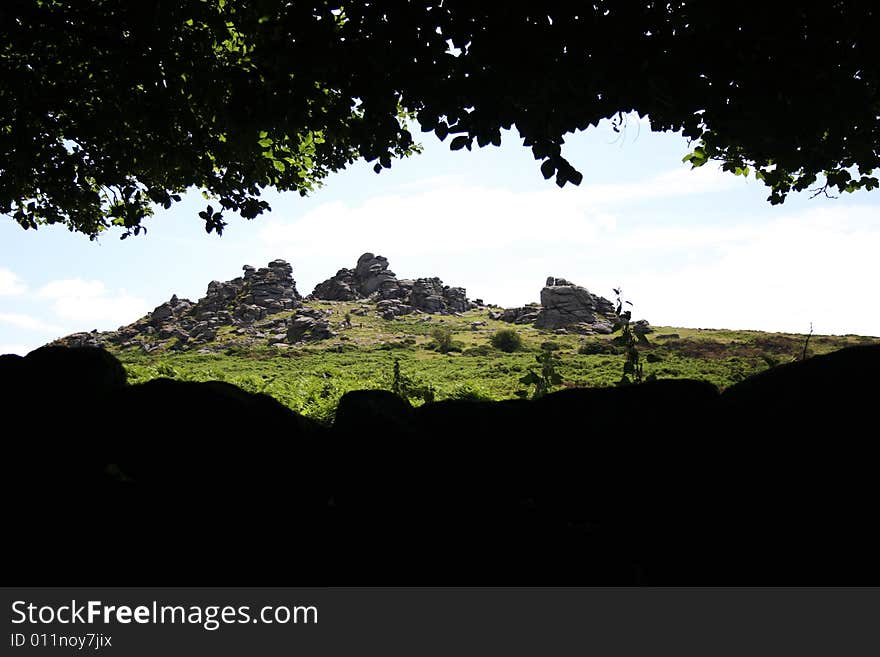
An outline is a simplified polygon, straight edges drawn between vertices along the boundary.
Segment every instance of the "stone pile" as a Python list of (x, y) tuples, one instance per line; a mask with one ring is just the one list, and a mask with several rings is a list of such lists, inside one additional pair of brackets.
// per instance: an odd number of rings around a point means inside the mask
[(489, 314), (491, 318), (517, 324), (533, 323), (536, 328), (586, 334), (610, 334), (618, 318), (612, 301), (592, 294), (585, 288), (577, 285), (563, 278), (548, 277), (540, 295), (540, 306), (534, 304)]
[(269, 263), (267, 267), (257, 269), (248, 265), (243, 266), (244, 276), (226, 282), (212, 281), (208, 287), (207, 295), (197, 303), (195, 309), (197, 313), (217, 313), (225, 310), (232, 311), (236, 320), (242, 323), (252, 323), (274, 313), (299, 307), (301, 303), (301, 297), (296, 289), (290, 264), (283, 260), (278, 259)]
[(562, 278), (549, 277), (540, 293), (541, 310), (534, 322), (536, 328), (553, 329), (575, 327), (595, 333), (611, 333), (616, 319), (615, 308), (611, 301), (591, 294), (587, 289)]
[(319, 299), (335, 301), (351, 301), (360, 298), (357, 288), (357, 284), (354, 270), (342, 268), (333, 277), (317, 285), (312, 293), (312, 297)]
[(296, 343), (305, 341), (329, 339), (337, 335), (330, 328), (327, 310), (299, 309), (289, 323), (285, 338), (288, 343)]
[[(301, 296), (297, 290), (290, 264), (280, 259), (269, 263), (267, 267), (257, 269), (248, 265), (243, 266), (244, 275), (226, 282), (214, 281), (209, 283), (205, 297), (195, 302), (173, 295), (170, 300), (159, 305), (150, 313), (136, 322), (114, 331), (102, 333), (78, 333), (61, 339), (58, 343), (70, 346), (103, 346), (107, 344), (125, 347), (139, 346), (146, 352), (161, 348), (187, 349), (216, 340), (219, 329), (225, 326), (239, 326), (238, 335), (260, 337), (279, 327), (259, 324), (276, 313), (301, 307)], [(279, 331), (283, 334), (287, 331), (286, 323)]]
[(388, 267), (388, 260), (382, 256), (376, 256), (371, 253), (365, 253), (360, 256), (354, 269), (342, 268), (331, 278), (317, 285), (312, 294), (313, 298), (317, 299), (335, 301), (350, 301), (369, 297), (375, 294), (383, 299), (394, 298), (399, 285), (395, 274)]
[[(138, 321), (111, 332), (76, 333), (56, 341), (59, 345), (100, 347), (104, 346), (139, 347), (146, 352), (164, 349), (211, 351), (222, 351), (231, 347), (248, 347), (275, 345), (279, 348), (336, 337), (335, 330), (351, 327), (350, 316), (376, 315), (387, 320), (410, 314), (424, 315), (419, 321), (429, 321), (433, 315), (457, 315), (479, 307), (488, 311), (488, 318), (516, 324), (531, 324), (540, 329), (584, 334), (611, 333), (618, 318), (613, 303), (563, 278), (549, 277), (540, 294), (540, 303), (505, 309), (489, 307), (468, 299), (465, 288), (446, 285), (437, 277), (398, 279), (383, 256), (363, 253), (353, 269), (341, 269), (331, 278), (316, 286), (310, 300), (359, 302), (346, 319), (331, 326), (332, 309), (304, 308), (288, 262), (278, 259), (261, 268), (244, 265), (242, 276), (226, 282), (211, 281), (204, 297), (195, 302), (174, 295)], [(645, 319), (633, 323), (633, 329), (640, 337), (652, 331)], [(482, 324), (474, 322), (470, 328), (478, 329)]]
[(360, 299), (369, 299), (377, 302), (377, 314), (387, 319), (417, 311), (433, 314), (450, 314), (476, 308), (477, 304), (468, 300), (465, 288), (445, 285), (440, 278), (398, 279), (390, 269), (386, 258), (365, 252), (358, 260), (354, 269), (341, 269), (331, 278), (317, 285), (310, 297), (316, 299), (334, 301), (350, 301)]
[(524, 324), (533, 323), (540, 312), (541, 308), (539, 304), (528, 304), (525, 306), (506, 309), (499, 311), (493, 311), (489, 313), (489, 318), (515, 324)]

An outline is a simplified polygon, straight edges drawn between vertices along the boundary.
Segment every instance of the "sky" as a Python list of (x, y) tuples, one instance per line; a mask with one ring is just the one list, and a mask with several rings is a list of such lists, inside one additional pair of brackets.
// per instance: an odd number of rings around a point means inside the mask
[(634, 315), (658, 326), (744, 329), (808, 333), (880, 335), (880, 306), (875, 288), (880, 247), (880, 191), (848, 193), (835, 200), (805, 192), (791, 195), (783, 205), (770, 206), (763, 183), (722, 172), (711, 164), (695, 170), (680, 161), (691, 149), (679, 134), (651, 132), (649, 119), (630, 116), (619, 134), (606, 123), (569, 137), (562, 153), (585, 175), (581, 186), (560, 188), (541, 176), (538, 163), (514, 132), (505, 135), (501, 146), (452, 152), (432, 134), (421, 135), (424, 153), (398, 162), (377, 176), (365, 161), (329, 177), (323, 187), (306, 199), (295, 193), (265, 195), (274, 210), (249, 222), (231, 214), (222, 237), (206, 233), (197, 214), (207, 203), (196, 189), (185, 196), (182, 202), (147, 219), (148, 235), (121, 240), (114, 231), (94, 242), (59, 225), (26, 232), (7, 217), (0, 217), (0, 353), (24, 353), (58, 337), (77, 331), (111, 330), (137, 319), (175, 294), (195, 300), (204, 295), (209, 281), (235, 278), (245, 264), (261, 266), (278, 257), (290, 262), (301, 295), (369, 251), (387, 257), (398, 278), (438, 276), (447, 284), (466, 287), (469, 296), (510, 308), (537, 300), (547, 276), (562, 277), (610, 299), (616, 286), (633, 305)]

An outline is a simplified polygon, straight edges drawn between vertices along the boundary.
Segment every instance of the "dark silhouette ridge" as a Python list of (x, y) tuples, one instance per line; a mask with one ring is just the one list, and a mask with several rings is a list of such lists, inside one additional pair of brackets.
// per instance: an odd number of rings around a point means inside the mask
[(298, 584), (878, 584), (874, 421), (880, 346), (852, 348), (771, 370), (719, 394), (711, 384), (694, 381), (661, 381), (613, 389), (566, 389), (533, 401), (480, 402), (444, 401), (415, 408), (384, 391), (358, 391), (344, 396), (334, 428), (322, 428), (266, 396), (247, 393), (229, 384), (160, 380), (125, 386), (124, 371), (114, 357), (97, 349), (42, 349), (25, 357), (2, 357), (4, 471), (13, 579), (23, 582)]
[(859, 408), (860, 404), (876, 399), (880, 351), (876, 345), (862, 345), (840, 350), (830, 354), (814, 357), (804, 361), (779, 366), (748, 379), (725, 391), (723, 398), (731, 409), (749, 407), (753, 410), (768, 414), (766, 418), (783, 422), (798, 421), (797, 417), (823, 416), (829, 408), (835, 408), (838, 421), (849, 422), (849, 416), (859, 421), (858, 413), (852, 416), (845, 412), (849, 407)]
[(0, 366), (0, 391), (4, 412), (4, 470), (13, 478), (23, 476), (57, 485), (60, 490), (65, 483), (77, 478), (93, 478), (103, 456), (95, 433), (103, 430), (108, 400), (127, 383), (125, 370), (115, 357), (102, 349), (94, 348), (71, 349), (55, 346), (45, 346), (31, 352), (24, 358), (5, 357)]
[(337, 431), (350, 435), (359, 433), (364, 436), (376, 435), (386, 437), (390, 434), (394, 436), (409, 434), (413, 432), (413, 410), (410, 404), (399, 396), (385, 390), (360, 390), (346, 393), (341, 398), (335, 414), (334, 427)]

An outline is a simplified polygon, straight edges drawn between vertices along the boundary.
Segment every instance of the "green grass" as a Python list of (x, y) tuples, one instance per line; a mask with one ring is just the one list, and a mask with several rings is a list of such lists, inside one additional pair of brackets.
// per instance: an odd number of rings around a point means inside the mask
[[(399, 359), (402, 373), (419, 383), (432, 386), (438, 400), (453, 398), (513, 399), (524, 387), (518, 380), (532, 367), (544, 341), (557, 343), (564, 386), (594, 387), (614, 385), (620, 378), (625, 358), (621, 355), (581, 355), (577, 350), (585, 340), (610, 340), (613, 336), (560, 335), (526, 326), (514, 326), (523, 338), (523, 350), (507, 354), (490, 346), (492, 333), (513, 325), (487, 319), (487, 311), (471, 311), (460, 316), (432, 316), (430, 321), (418, 321), (426, 315), (409, 315), (389, 321), (377, 317), (352, 315), (352, 328), (340, 329), (345, 314), (363, 303), (311, 302), (307, 306), (333, 310), (330, 327), (339, 334), (335, 338), (283, 350), (265, 345), (246, 349), (233, 347), (234, 329), (220, 329), (216, 345), (226, 345), (225, 351), (212, 354), (166, 351), (144, 354), (138, 347), (115, 352), (125, 366), (132, 384), (162, 376), (193, 381), (222, 380), (251, 391), (269, 394), (296, 411), (324, 423), (331, 421), (340, 396), (351, 389), (390, 389), (394, 360)], [(661, 360), (645, 363), (645, 374), (656, 374), (658, 378), (687, 378), (707, 380), (723, 389), (770, 367), (800, 358), (806, 335), (738, 331), (656, 327), (649, 346), (641, 351)], [(880, 339), (855, 336), (811, 336), (808, 353), (816, 355), (856, 344), (877, 343)], [(431, 348), (431, 331), (438, 326), (448, 326), (464, 352), (439, 353)], [(678, 334), (678, 339), (656, 339), (661, 334)], [(484, 322), (488, 325), (471, 329), (470, 322)]]

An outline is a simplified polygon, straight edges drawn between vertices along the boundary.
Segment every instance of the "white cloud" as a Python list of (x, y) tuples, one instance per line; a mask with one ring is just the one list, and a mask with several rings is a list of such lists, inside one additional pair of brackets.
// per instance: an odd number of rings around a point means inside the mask
[(583, 186), (582, 193), (585, 201), (597, 204), (617, 204), (655, 199), (665, 199), (700, 194), (727, 191), (747, 184), (746, 179), (721, 170), (719, 166), (711, 163), (693, 170), (688, 167), (682, 167), (664, 172), (643, 180), (624, 183), (598, 184), (588, 184)]
[(375, 244), (385, 252), (405, 252), (411, 255), (444, 253), (452, 255), (484, 250), (489, 243), (496, 250), (527, 243), (534, 248), (556, 244), (562, 237), (567, 244), (591, 245), (616, 228), (617, 218), (606, 206), (630, 201), (723, 191), (743, 181), (708, 165), (693, 172), (682, 168), (630, 183), (595, 185), (563, 190), (517, 191), (463, 184), (455, 177), (430, 179), (423, 184), (414, 183), (395, 194), (374, 197), (356, 206), (339, 201), (322, 204), (296, 221), (271, 220), (261, 229), (260, 238), (275, 248), (293, 251), (300, 258), (316, 255), (333, 255), (346, 251), (359, 253), (366, 245)]
[(87, 322), (111, 328), (130, 322), (146, 313), (150, 308), (145, 301), (129, 294), (124, 290), (110, 292), (102, 281), (76, 279), (55, 280), (42, 287), (38, 293), (39, 297), (51, 300), (54, 312), (61, 318), (82, 323)]
[(467, 183), (467, 178), (462, 174), (446, 174), (425, 178), (421, 178), (414, 181), (397, 185), (393, 189), (395, 193), (410, 192), (414, 192), (437, 189), (441, 187), (460, 186)]
[(12, 326), (16, 328), (43, 333), (60, 335), (65, 331), (62, 327), (45, 322), (29, 315), (18, 313), (0, 313), (0, 323)]
[(21, 343), (0, 343), (0, 355), (11, 354), (15, 354), (23, 356), (30, 352), (34, 347)]
[[(723, 255), (707, 262), (683, 266), (667, 272), (641, 272), (629, 282), (628, 291), (638, 300), (637, 311), (657, 323), (699, 327), (753, 328), (806, 333), (812, 321), (816, 333), (880, 335), (880, 306), (872, 289), (876, 274), (876, 254), (880, 252), (880, 214), (873, 207), (845, 207), (812, 209), (782, 217), (768, 224), (719, 228), (716, 242), (711, 240), (711, 228), (700, 233), (703, 249), (713, 245)], [(730, 234), (738, 235), (738, 240), (730, 241)]]
[(412, 194), (376, 197), (354, 207), (340, 202), (323, 204), (295, 222), (272, 221), (261, 232), (261, 239), (277, 247), (284, 246), (303, 254), (335, 254), (341, 251), (360, 252), (364, 245), (377, 244), (386, 252), (405, 251), (411, 254), (429, 254), (436, 253), (459, 254), (476, 250), (487, 244), (502, 248), (526, 242), (541, 244), (554, 242), (560, 234), (567, 234), (572, 239), (585, 242), (614, 227), (614, 217), (607, 213), (589, 210), (571, 196), (557, 193), (553, 190), (517, 193), (506, 190), (471, 186), (450, 186)]
[(18, 295), (22, 294), (26, 291), (26, 287), (17, 275), (8, 269), (0, 268), (0, 296), (5, 296)]

